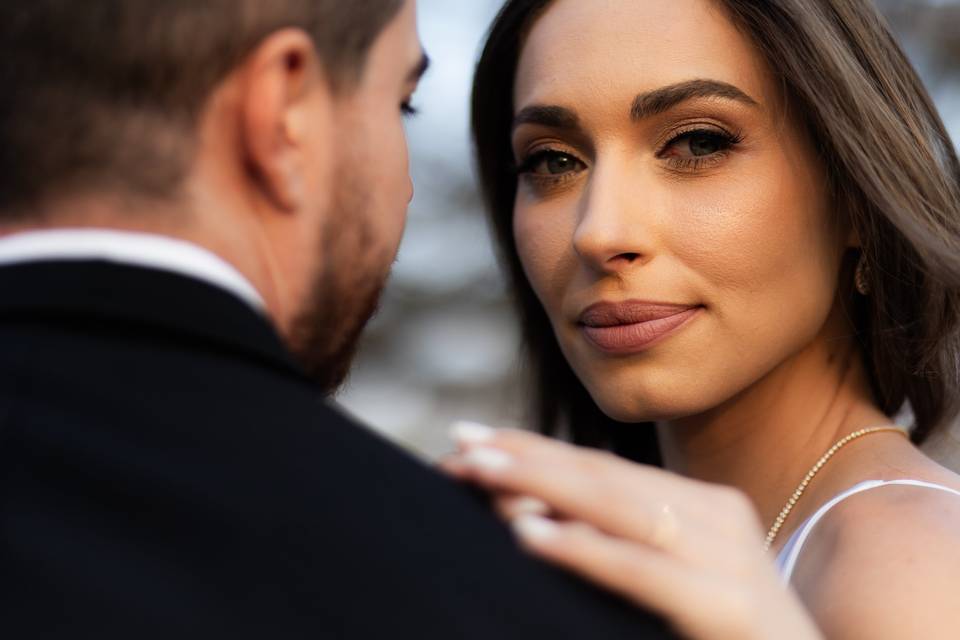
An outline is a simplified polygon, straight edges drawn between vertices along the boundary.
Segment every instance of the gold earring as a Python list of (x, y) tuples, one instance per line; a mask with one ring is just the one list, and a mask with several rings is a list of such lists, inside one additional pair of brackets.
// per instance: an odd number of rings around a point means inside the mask
[(862, 252), (855, 271), (855, 285), (857, 290), (861, 295), (866, 296), (870, 294), (871, 290), (869, 280), (870, 268), (866, 260), (865, 256)]

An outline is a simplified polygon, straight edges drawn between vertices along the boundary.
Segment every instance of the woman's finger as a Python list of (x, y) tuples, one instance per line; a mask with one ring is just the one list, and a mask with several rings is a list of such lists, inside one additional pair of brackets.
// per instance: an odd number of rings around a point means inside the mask
[[(495, 492), (535, 496), (569, 518), (588, 522), (607, 532), (662, 547), (668, 538), (680, 536), (679, 520), (691, 520), (684, 514), (678, 514), (676, 505), (687, 506), (710, 499), (701, 492), (711, 492), (698, 482), (696, 492), (692, 490), (693, 482), (675, 475), (623, 461), (609, 454), (578, 448), (528, 433), (513, 431), (495, 431), (471, 425), (465, 436), (462, 430), (457, 434), (462, 450), (456, 463), (460, 476)], [(702, 523), (694, 521), (688, 524), (698, 528)]]
[[(730, 616), (723, 609), (729, 603), (721, 603), (715, 595), (705, 600), (697, 598), (705, 590), (702, 577), (681, 563), (662, 553), (609, 536), (582, 522), (561, 522), (534, 515), (526, 515), (514, 520), (513, 527), (523, 546), (533, 554), (621, 595), (629, 600), (670, 620), (680, 633), (694, 637), (720, 637), (743, 638), (734, 627), (736, 616)], [(718, 626), (732, 627), (722, 636), (717, 634)], [(740, 612), (738, 607), (730, 607), (727, 612)], [(696, 607), (691, 606), (692, 601), (698, 603)]]
[(462, 460), (462, 456), (455, 454), (449, 454), (437, 460), (436, 467), (439, 471), (458, 479), (464, 479), (468, 477), (470, 471), (468, 467)]
[(552, 513), (550, 507), (543, 501), (530, 496), (510, 495), (502, 494), (494, 497), (493, 503), (495, 510), (502, 519), (510, 523), (521, 516), (533, 515), (545, 517)]
[(734, 582), (726, 574), (707, 571), (700, 567), (691, 567), (666, 554), (603, 533), (584, 523), (574, 521), (560, 522), (535, 515), (525, 515), (515, 520), (512, 525), (523, 546), (535, 555), (619, 594), (633, 602), (665, 617), (683, 637), (739, 640), (758, 638), (784, 640), (822, 638), (807, 613), (782, 585), (771, 566), (757, 566), (766, 573), (749, 584)]
[[(535, 463), (547, 466), (556, 465), (566, 469), (581, 468), (586, 471), (596, 470), (612, 476), (627, 474), (632, 481), (642, 481), (642, 487), (651, 495), (663, 490), (689, 489), (704, 484), (654, 467), (632, 463), (606, 452), (572, 445), (528, 431), (512, 429), (496, 429), (476, 423), (459, 422), (451, 428), (451, 436), (459, 447), (459, 454), (463, 456), (479, 449), (484, 452), (479, 456), (471, 456), (469, 462), (490, 463), (482, 465), (482, 469), (502, 467), (506, 460), (522, 460), (525, 465)], [(506, 456), (491, 454), (490, 449), (503, 452)]]

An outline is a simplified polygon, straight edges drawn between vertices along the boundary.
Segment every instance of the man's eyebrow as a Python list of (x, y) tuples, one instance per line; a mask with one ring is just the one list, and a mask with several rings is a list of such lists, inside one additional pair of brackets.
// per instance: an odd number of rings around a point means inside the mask
[(631, 119), (635, 121), (659, 114), (687, 100), (706, 97), (721, 98), (737, 101), (752, 106), (760, 106), (755, 100), (734, 85), (719, 81), (704, 79), (696, 79), (662, 87), (639, 95), (635, 98), (631, 108)]
[(567, 108), (558, 106), (531, 105), (522, 109), (514, 117), (512, 126), (514, 129), (523, 124), (535, 124), (560, 129), (579, 129), (579, 119), (575, 112)]
[(421, 53), (420, 59), (414, 68), (410, 72), (408, 76), (408, 81), (411, 83), (418, 83), (427, 71), (430, 65), (430, 60), (426, 53)]

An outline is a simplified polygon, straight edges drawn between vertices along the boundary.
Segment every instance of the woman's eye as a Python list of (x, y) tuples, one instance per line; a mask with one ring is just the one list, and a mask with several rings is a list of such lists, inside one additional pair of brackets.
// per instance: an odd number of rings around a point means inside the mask
[(681, 159), (694, 159), (712, 156), (730, 149), (737, 142), (728, 135), (711, 131), (694, 131), (682, 134), (671, 141), (660, 155), (663, 157)]
[(559, 176), (580, 170), (583, 166), (581, 162), (573, 156), (562, 152), (552, 151), (544, 151), (534, 154), (518, 168), (521, 173), (526, 173), (544, 177)]
[(689, 137), (689, 147), (693, 156), (703, 156), (712, 154), (722, 150), (723, 146), (722, 142), (717, 135), (708, 135), (700, 134)]

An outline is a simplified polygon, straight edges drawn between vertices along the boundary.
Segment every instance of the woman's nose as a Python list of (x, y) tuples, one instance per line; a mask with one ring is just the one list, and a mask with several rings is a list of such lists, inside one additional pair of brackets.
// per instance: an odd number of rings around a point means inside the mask
[(597, 166), (591, 176), (589, 183), (582, 196), (578, 221), (573, 240), (574, 249), (582, 261), (595, 270), (606, 272), (616, 272), (628, 266), (647, 262), (653, 256), (651, 223), (650, 204), (636, 180), (622, 171)]

